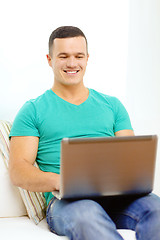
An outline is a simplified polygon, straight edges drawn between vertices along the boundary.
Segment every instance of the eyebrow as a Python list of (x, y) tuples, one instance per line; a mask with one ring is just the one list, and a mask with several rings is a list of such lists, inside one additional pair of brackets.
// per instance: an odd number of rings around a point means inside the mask
[[(65, 52), (62, 52), (57, 55), (58, 57), (62, 55), (69, 55), (69, 54)], [(85, 56), (85, 53), (81, 52), (78, 52), (74, 55), (81, 55)]]

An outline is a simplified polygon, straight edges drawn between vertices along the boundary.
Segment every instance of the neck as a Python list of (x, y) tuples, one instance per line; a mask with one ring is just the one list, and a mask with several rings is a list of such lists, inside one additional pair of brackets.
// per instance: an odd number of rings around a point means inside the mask
[(86, 100), (88, 98), (89, 92), (88, 88), (85, 87), (83, 83), (79, 84), (73, 85), (64, 85), (54, 84), (52, 88), (52, 91), (57, 95), (63, 99), (71, 103), (76, 104), (80, 104)]
[(82, 95), (83, 94), (88, 90), (84, 85), (83, 83), (78, 84), (74, 85), (69, 85), (55, 84), (55, 82), (52, 88), (52, 91), (60, 97), (69, 98), (77, 98), (77, 97)]

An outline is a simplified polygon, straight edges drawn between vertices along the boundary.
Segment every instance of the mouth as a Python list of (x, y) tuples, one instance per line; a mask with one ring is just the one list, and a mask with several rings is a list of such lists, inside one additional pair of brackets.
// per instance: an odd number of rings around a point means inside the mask
[(74, 75), (78, 73), (80, 70), (64, 70), (64, 72), (70, 75)]

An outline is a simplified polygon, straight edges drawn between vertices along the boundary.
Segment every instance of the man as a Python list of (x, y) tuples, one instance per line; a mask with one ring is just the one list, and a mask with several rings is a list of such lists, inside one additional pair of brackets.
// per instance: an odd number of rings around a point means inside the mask
[[(48, 205), (47, 210), (47, 221), (51, 230), (59, 235), (65, 235), (74, 240), (77, 239), (83, 240), (88, 239), (101, 239), (118, 240), (122, 239), (115, 227), (132, 229), (136, 231), (137, 240), (156, 240), (160, 239), (160, 201), (158, 197), (152, 194), (143, 197), (125, 198), (116, 197), (111, 199), (106, 198), (70, 200), (66, 201), (62, 200), (58, 200), (53, 196), (52, 192), (59, 189), (60, 159), (60, 142), (63, 137), (87, 137), (110, 136), (125, 136), (134, 135), (128, 114), (124, 107), (117, 98), (111, 97), (88, 88), (84, 87), (83, 77), (85, 73), (89, 55), (88, 54), (87, 40), (83, 32), (79, 28), (66, 26), (58, 28), (51, 34), (49, 42), (49, 53), (47, 57), (49, 65), (52, 69), (54, 74), (54, 83), (52, 89), (48, 90), (42, 95), (25, 103), (19, 112), (14, 122), (10, 135), (11, 139), (10, 150), (10, 175), (12, 182), (16, 185), (28, 190), (44, 192), (45, 197)], [(40, 167), (40, 170), (33, 166), (35, 159)]]

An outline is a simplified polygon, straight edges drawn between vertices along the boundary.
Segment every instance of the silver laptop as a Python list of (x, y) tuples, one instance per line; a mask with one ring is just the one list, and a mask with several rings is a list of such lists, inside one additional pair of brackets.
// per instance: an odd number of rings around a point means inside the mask
[(135, 194), (143, 194), (151, 192), (153, 189), (155, 167), (157, 147), (157, 135), (148, 135), (146, 136), (112, 137), (84, 138), (64, 138), (61, 142), (61, 158), (60, 181), (60, 191), (53, 192), (54, 196), (59, 199), (68, 198), (81, 198), (101, 196), (109, 196)]

